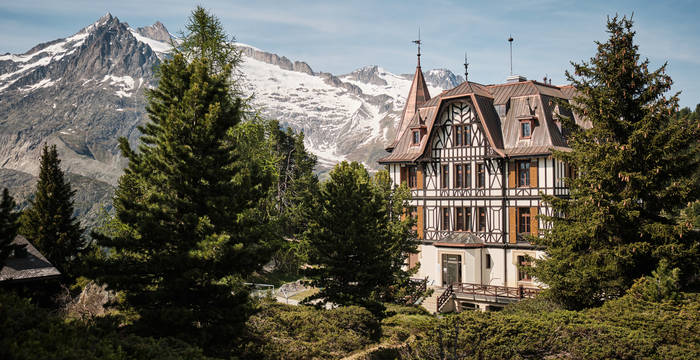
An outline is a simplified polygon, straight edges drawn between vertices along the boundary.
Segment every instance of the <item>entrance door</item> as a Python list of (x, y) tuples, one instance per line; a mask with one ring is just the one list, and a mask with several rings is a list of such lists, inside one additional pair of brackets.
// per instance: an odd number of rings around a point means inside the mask
[(451, 285), (455, 283), (462, 283), (462, 276), (461, 255), (443, 254), (442, 257), (442, 266), (443, 270), (442, 279), (442, 285), (445, 286)]

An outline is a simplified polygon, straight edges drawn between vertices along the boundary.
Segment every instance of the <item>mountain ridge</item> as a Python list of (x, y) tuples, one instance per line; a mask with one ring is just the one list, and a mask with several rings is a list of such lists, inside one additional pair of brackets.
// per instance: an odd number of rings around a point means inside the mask
[[(68, 173), (103, 184), (115, 185), (127, 161), (119, 153), (117, 138), (124, 136), (135, 146), (140, 135), (138, 127), (146, 122), (144, 90), (157, 84), (153, 70), (167, 54), (174, 39), (161, 22), (135, 29), (108, 13), (71, 36), (36, 45), (23, 54), (0, 54), (0, 167), (36, 176), (40, 149), (43, 143), (55, 144), (58, 148), (64, 170)], [(354, 160), (362, 162), (372, 169), (377, 169), (376, 159), (384, 155), (384, 147), (394, 135), (395, 124), (405, 103), (405, 97), (411, 80), (391, 73), (378, 66), (366, 66), (343, 76), (314, 70), (308, 63), (258, 49), (252, 46), (238, 43), (244, 57), (240, 70), (245, 76), (243, 88), (264, 117), (278, 119), (282, 124), (305, 132), (306, 146), (319, 157), (319, 172), (327, 171), (340, 160)], [(432, 84), (431, 93), (435, 94), (444, 89), (438, 85), (456, 85), (453, 74), (443, 72), (426, 81)], [(95, 201), (101, 201), (105, 194), (94, 194)], [(6, 182), (0, 172), (0, 181)]]

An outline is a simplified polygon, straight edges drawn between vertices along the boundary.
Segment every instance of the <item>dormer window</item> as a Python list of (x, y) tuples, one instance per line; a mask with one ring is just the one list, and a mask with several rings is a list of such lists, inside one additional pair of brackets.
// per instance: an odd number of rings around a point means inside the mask
[(530, 138), (531, 136), (531, 122), (529, 121), (522, 121), (521, 124), (521, 138)]
[(420, 142), (420, 131), (418, 130), (414, 130), (412, 133), (412, 141), (413, 145), (418, 145)]
[(533, 129), (535, 124), (535, 118), (533, 117), (528, 117), (526, 118), (521, 118), (519, 119), (520, 123), (520, 139), (530, 139), (532, 134)]

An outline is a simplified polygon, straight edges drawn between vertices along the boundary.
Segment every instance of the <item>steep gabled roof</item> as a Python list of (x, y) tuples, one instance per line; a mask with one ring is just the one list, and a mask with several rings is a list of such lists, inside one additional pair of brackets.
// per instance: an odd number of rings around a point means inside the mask
[(383, 158), (377, 160), (381, 163), (400, 162), (412, 162), (416, 160), (423, 154), (423, 150), (427, 144), (429, 136), (423, 136), (419, 145), (412, 144), (411, 129), (420, 125), (420, 119), (424, 119), (428, 132), (431, 130), (434, 117), (438, 110), (439, 98), (436, 98), (435, 101), (431, 100), (431, 107), (427, 103), (420, 107), (414, 116), (408, 123), (403, 132), (397, 135), (395, 146), (392, 152)]
[(401, 162), (412, 162), (420, 158), (425, 152), (426, 147), (430, 140), (433, 128), (441, 106), (446, 101), (459, 98), (469, 98), (476, 111), (485, 131), (492, 148), (501, 155), (499, 151), (502, 146), (502, 138), (500, 130), (500, 120), (495, 112), (492, 103), (493, 99), (485, 86), (477, 83), (472, 83), (467, 81), (452, 89), (444, 92), (427, 102), (419, 109), (421, 118), (425, 120), (427, 128), (427, 135), (422, 138), (421, 143), (417, 146), (412, 144), (409, 128), (414, 124), (418, 124), (419, 119), (416, 115), (401, 133), (397, 134), (396, 145), (391, 154), (378, 160), (380, 163)]
[[(419, 118), (415, 116), (402, 126), (394, 142), (395, 147), (391, 154), (379, 160), (380, 163), (403, 162), (413, 162), (430, 157), (430, 152), (425, 150), (431, 138), (433, 128), (442, 107), (448, 101), (462, 98), (469, 99), (477, 114), (489, 143), (497, 156), (509, 157), (514, 156), (543, 155), (550, 154), (552, 149), (559, 150), (568, 150), (565, 130), (561, 126), (556, 114), (571, 116), (570, 112), (557, 106), (557, 98), (569, 102), (576, 92), (573, 87), (567, 86), (560, 87), (530, 80), (512, 83), (489, 85), (484, 85), (467, 81), (452, 89), (444, 91), (419, 107), (420, 115), (427, 127), (427, 134), (418, 146), (413, 144), (409, 128), (418, 124)], [(534, 119), (535, 125), (529, 138), (520, 138), (520, 121), (525, 118)], [(505, 116), (501, 118), (496, 110), (497, 106), (504, 106)], [(580, 119), (576, 118), (577, 123), (581, 124)]]
[(408, 128), (409, 124), (416, 113), (418, 108), (430, 99), (429, 91), (421, 69), (420, 64), (417, 65), (412, 83), (406, 102), (396, 133), (396, 137), (392, 143), (387, 147), (387, 151), (390, 151), (395, 148), (402, 133)]

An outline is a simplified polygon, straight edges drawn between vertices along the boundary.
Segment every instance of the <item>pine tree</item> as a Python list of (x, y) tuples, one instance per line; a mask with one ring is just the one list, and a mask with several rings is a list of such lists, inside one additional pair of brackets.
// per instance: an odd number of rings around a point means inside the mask
[(342, 305), (361, 305), (379, 316), (382, 312), (381, 295), (385, 289), (395, 284), (404, 264), (407, 254), (417, 252), (417, 245), (410, 237), (411, 218), (401, 216), (407, 203), (407, 189), (393, 190), (388, 174), (381, 172), (372, 179), (362, 164), (342, 162), (331, 171), (329, 180), (321, 184), (320, 203), (311, 223), (308, 235), (311, 247), (311, 263), (316, 266), (308, 270), (313, 285), (321, 289), (319, 293), (311, 298)]
[(4, 187), (0, 201), (0, 269), (2, 269), (4, 262), (12, 252), (14, 247), (11, 243), (16, 237), (19, 226), (19, 214), (16, 210), (16, 205), (13, 198), (9, 194), (8, 189)]
[(566, 74), (579, 93), (572, 106), (573, 111), (591, 123), (591, 128), (580, 128), (570, 119), (563, 119), (571, 133), (568, 139), (572, 152), (555, 152), (554, 156), (574, 167), (577, 176), (569, 182), (571, 199), (544, 198), (553, 206), (555, 216), (546, 218), (554, 225), (537, 243), (546, 246), (547, 258), (535, 262), (534, 275), (549, 286), (551, 296), (571, 308), (595, 306), (607, 299), (621, 296), (632, 284), (635, 279), (650, 274), (664, 258), (671, 268), (679, 268), (686, 283), (698, 273), (700, 258), (698, 233), (678, 219), (678, 214), (690, 203), (698, 199), (698, 151), (697, 140), (700, 136), (700, 127), (697, 119), (674, 116), (678, 101), (677, 96), (665, 97), (673, 83), (663, 67), (650, 72), (648, 60), (640, 61), (631, 19), (617, 16), (608, 20), (609, 40), (598, 44), (598, 53), (588, 62), (574, 65), (574, 74)]
[[(159, 68), (159, 86), (147, 93), (149, 121), (141, 130), (143, 134), (138, 152), (131, 149), (126, 139), (120, 139), (121, 149), (129, 164), (119, 182), (114, 201), (116, 219), (109, 232), (100, 237), (100, 245), (111, 248), (112, 252), (100, 269), (99, 279), (125, 294), (126, 303), (140, 314), (139, 326), (146, 332), (161, 336), (172, 335), (203, 345), (209, 353), (224, 354), (235, 342), (250, 311), (248, 295), (241, 281), (267, 261), (277, 232), (268, 224), (267, 195), (272, 184), (271, 172), (249, 151), (240, 99), (232, 96), (230, 76), (233, 64), (221, 64), (222, 69), (214, 71), (208, 54), (190, 58), (176, 50)], [(202, 21), (219, 24), (209, 14), (204, 18), (192, 15), (190, 24)], [(203, 34), (193, 33), (187, 38), (197, 38)]]
[(60, 167), (60, 159), (55, 145), (49, 146), (45, 144), (41, 153), (39, 176), (36, 192), (29, 208), (22, 213), (20, 232), (69, 280), (77, 276), (73, 272), (76, 258), (85, 244), (82, 238), (82, 231), (79, 222), (74, 216), (74, 204), (72, 199), (75, 193), (71, 188), (70, 183), (65, 180), (64, 174)]

